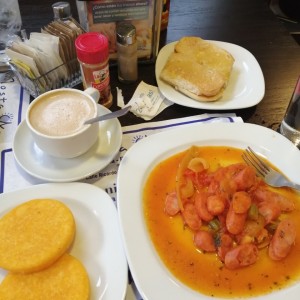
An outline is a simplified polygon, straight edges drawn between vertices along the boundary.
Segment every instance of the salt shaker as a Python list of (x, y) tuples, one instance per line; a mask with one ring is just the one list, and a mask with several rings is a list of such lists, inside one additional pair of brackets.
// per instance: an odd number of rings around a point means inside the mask
[(137, 50), (136, 31), (135, 26), (129, 23), (120, 23), (117, 27), (117, 32), (116, 30), (117, 38), (117, 42), (118, 64), (118, 78), (121, 82), (126, 83), (131, 83), (137, 80), (138, 76)]
[(71, 12), (71, 8), (69, 2), (65, 2), (61, 1), (62, 2), (57, 2), (53, 4), (52, 5), (53, 12), (54, 16), (54, 21), (59, 20), (70, 26), (73, 31), (74, 29), (77, 34), (78, 35), (85, 32), (85, 31), (77, 21), (72, 17)]
[(54, 15), (54, 20), (66, 20), (70, 18), (71, 17), (71, 13), (70, 4), (67, 2), (57, 2), (53, 4), (52, 3), (52, 7)]

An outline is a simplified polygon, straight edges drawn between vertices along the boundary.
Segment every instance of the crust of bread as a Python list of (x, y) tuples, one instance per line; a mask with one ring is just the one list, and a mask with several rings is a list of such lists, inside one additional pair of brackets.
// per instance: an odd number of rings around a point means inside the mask
[(175, 87), (175, 89), (189, 97), (195, 100), (205, 102), (213, 102), (218, 100), (222, 97), (223, 93), (223, 89), (217, 94), (213, 96), (207, 97), (209, 96), (203, 96), (194, 94), (189, 91), (184, 89), (184, 88)]

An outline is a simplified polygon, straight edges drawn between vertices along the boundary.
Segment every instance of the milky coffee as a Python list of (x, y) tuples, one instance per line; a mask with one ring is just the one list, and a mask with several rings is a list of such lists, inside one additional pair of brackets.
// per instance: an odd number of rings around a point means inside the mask
[(47, 95), (36, 103), (31, 109), (29, 116), (30, 122), (34, 129), (43, 134), (50, 136), (64, 136), (73, 134), (81, 130), (83, 126), (83, 122), (88, 119), (96, 116), (93, 100), (80, 93), (69, 91), (56, 91), (58, 92)]

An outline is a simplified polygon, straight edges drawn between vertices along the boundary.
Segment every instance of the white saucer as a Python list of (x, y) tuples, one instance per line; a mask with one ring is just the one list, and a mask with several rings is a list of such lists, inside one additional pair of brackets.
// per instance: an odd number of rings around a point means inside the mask
[[(119, 150), (122, 142), (122, 132), (120, 122), (116, 119), (112, 119), (110, 120), (99, 122), (99, 140), (92, 147), (89, 151), (80, 156), (69, 159), (56, 158), (48, 155), (38, 148), (34, 142), (25, 120), (18, 127), (15, 134), (13, 144), (13, 151), (15, 159), (20, 167), (27, 173), (36, 178), (50, 182), (70, 182), (80, 180), (93, 174), (105, 168), (113, 159)], [(100, 114), (105, 114), (111, 111), (101, 106)]]

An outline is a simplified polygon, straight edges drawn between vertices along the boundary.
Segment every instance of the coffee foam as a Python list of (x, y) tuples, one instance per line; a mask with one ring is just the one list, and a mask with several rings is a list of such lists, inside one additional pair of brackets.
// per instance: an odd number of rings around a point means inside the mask
[(82, 129), (84, 121), (95, 116), (95, 106), (91, 99), (81, 94), (70, 91), (59, 91), (50, 95), (45, 95), (45, 97), (37, 102), (31, 109), (29, 117), (31, 126), (41, 133), (50, 136), (64, 136), (74, 134)]

